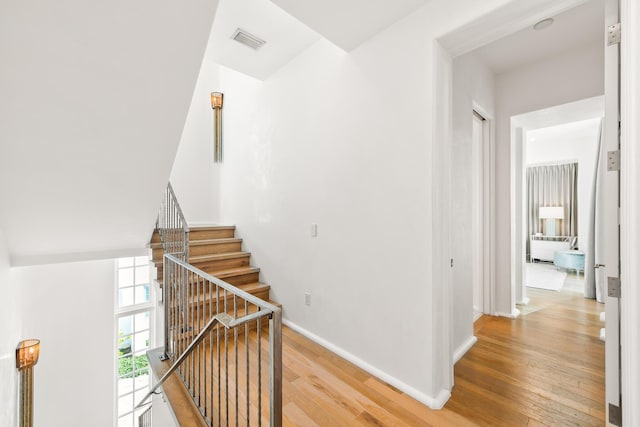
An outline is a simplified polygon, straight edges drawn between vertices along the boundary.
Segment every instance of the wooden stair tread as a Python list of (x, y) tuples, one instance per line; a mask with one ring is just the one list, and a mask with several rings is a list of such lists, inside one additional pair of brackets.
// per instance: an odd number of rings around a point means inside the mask
[(250, 252), (241, 251), (239, 252), (229, 252), (217, 254), (205, 255), (193, 256), (189, 257), (189, 262), (193, 264), (200, 262), (228, 259), (239, 258), (250, 256)]
[[(161, 387), (173, 412), (180, 425), (186, 425), (196, 427), (209, 427), (200, 414), (199, 410), (193, 401), (178, 373), (174, 372), (165, 382)], [(164, 348), (157, 348), (147, 352), (147, 356), (151, 370), (156, 379), (160, 378), (168, 371), (171, 366), (172, 362), (168, 360), (164, 361), (160, 361), (160, 355), (164, 353)]]

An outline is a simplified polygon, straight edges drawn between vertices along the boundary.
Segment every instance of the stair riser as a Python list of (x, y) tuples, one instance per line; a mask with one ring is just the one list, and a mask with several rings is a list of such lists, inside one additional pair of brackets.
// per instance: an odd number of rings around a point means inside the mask
[(195, 256), (215, 254), (231, 252), (241, 252), (241, 242), (230, 242), (228, 243), (222, 243), (202, 245), (194, 245), (190, 246), (189, 251), (189, 256)]
[[(208, 299), (199, 303), (194, 303), (190, 304), (190, 308), (194, 310), (194, 316), (198, 306), (200, 307), (200, 310), (204, 310), (203, 317), (205, 313), (208, 317), (209, 311), (209, 304), (210, 300)], [(268, 300), (269, 296), (269, 288), (251, 292), (251, 294), (259, 298), (264, 300)], [(227, 312), (232, 315), (233, 309), (233, 297), (230, 293), (227, 296)], [(244, 300), (240, 296), (237, 300), (238, 308), (238, 312), (241, 317), (244, 312)], [(220, 290), (220, 303), (221, 309), (224, 305), (224, 299), (223, 292), (224, 291)], [(217, 314), (216, 307), (215, 296), (213, 300), (212, 314)]]
[[(259, 272), (252, 272), (245, 274), (241, 274), (234, 276), (229, 276), (220, 279), (233, 285), (240, 285), (259, 282)], [(213, 275), (216, 276), (214, 271), (209, 273)]]
[(235, 233), (235, 229), (219, 229), (205, 230), (191, 229), (189, 235), (190, 241), (203, 240), (211, 239), (228, 238), (233, 238)]
[(211, 260), (198, 262), (194, 262), (193, 265), (200, 269), (204, 271), (212, 271), (228, 269), (239, 267), (249, 266), (249, 255), (241, 257), (217, 260)]
[[(246, 284), (259, 282), (259, 272), (253, 272), (251, 273), (243, 274), (235, 276), (231, 276), (220, 279), (235, 286), (243, 285)], [(159, 283), (161, 287), (163, 282), (162, 268), (158, 272), (156, 281), (157, 280)]]
[(164, 250), (161, 248), (152, 248), (152, 260), (154, 263), (157, 262), (162, 262), (162, 259), (164, 255)]
[[(224, 281), (233, 285), (240, 285), (259, 282), (259, 272), (258, 271), (254, 272), (250, 272), (243, 274), (239, 274), (232, 276), (228, 276), (220, 279)], [(160, 264), (156, 269), (156, 278), (159, 283), (162, 283), (163, 279), (163, 268)], [(220, 271), (220, 269), (212, 268), (207, 269), (202, 270), (214, 276), (215, 276), (216, 271)]]
[(151, 243), (160, 243), (161, 241), (161, 239), (159, 233), (156, 231), (155, 230), (152, 236), (150, 244)]

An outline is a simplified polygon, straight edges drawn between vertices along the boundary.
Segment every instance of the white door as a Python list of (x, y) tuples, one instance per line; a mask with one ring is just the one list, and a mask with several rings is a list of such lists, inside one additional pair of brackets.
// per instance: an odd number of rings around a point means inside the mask
[(604, 151), (607, 156), (606, 171), (602, 172), (604, 192), (602, 209), (604, 222), (603, 227), (603, 259), (596, 259), (596, 264), (605, 264), (600, 268), (599, 275), (605, 279), (605, 304), (606, 318), (605, 322), (606, 392), (606, 405), (608, 425), (621, 425), (621, 420), (620, 342), (620, 299), (611, 295), (610, 283), (619, 282), (621, 270), (619, 253), (620, 249), (619, 208), (620, 204), (619, 186), (620, 174), (616, 167), (616, 154), (620, 148), (619, 131), (619, 75), (620, 45), (614, 41), (608, 29), (619, 22), (619, 0), (605, 0), (605, 27), (607, 34), (605, 48), (605, 102)]

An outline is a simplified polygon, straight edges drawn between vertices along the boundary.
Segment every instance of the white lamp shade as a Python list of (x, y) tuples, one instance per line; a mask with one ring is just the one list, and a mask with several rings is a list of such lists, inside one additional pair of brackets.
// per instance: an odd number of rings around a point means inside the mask
[(556, 207), (539, 207), (539, 218), (544, 219), (564, 219), (564, 210), (562, 206)]

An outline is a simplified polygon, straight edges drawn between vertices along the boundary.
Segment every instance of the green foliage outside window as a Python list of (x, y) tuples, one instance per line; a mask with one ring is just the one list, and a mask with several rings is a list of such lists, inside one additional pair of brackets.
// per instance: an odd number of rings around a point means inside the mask
[[(126, 357), (119, 359), (118, 366), (118, 372), (119, 378), (130, 378), (137, 377), (141, 375), (146, 375), (148, 372), (148, 359), (144, 354), (139, 356), (131, 357)], [(135, 369), (133, 364), (135, 360)]]

